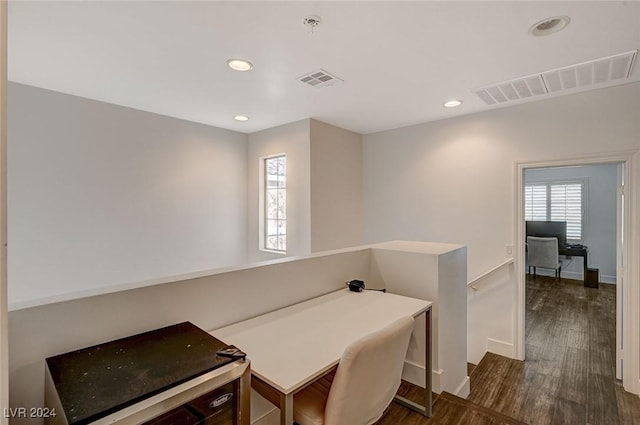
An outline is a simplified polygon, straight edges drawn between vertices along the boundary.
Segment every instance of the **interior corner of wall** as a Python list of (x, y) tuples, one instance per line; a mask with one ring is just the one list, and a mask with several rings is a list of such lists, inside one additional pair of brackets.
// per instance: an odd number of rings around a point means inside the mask
[(454, 392), (454, 395), (466, 399), (470, 394), (470, 377), (466, 376), (456, 389)]
[(513, 343), (503, 341), (495, 339), (489, 338), (487, 340), (487, 351), (495, 354), (510, 358), (515, 358), (515, 351)]

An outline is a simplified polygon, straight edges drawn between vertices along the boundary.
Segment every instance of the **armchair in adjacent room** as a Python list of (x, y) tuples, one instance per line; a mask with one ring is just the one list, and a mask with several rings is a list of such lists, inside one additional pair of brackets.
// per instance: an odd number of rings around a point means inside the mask
[(536, 268), (540, 267), (541, 268), (554, 269), (555, 273), (556, 279), (561, 280), (561, 263), (559, 259), (558, 239), (554, 237), (541, 237), (527, 236), (527, 255), (529, 274), (533, 266), (533, 275), (535, 278), (536, 272)]

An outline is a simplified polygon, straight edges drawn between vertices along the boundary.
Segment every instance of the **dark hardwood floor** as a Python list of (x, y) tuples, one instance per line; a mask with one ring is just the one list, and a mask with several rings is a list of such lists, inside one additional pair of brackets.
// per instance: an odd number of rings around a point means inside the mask
[[(464, 400), (449, 394), (434, 395), (434, 414), (430, 420), (395, 403), (389, 407), (377, 425), (491, 425), (514, 424), (549, 425), (563, 424), (572, 425), (623, 425), (640, 424), (640, 398), (624, 391), (620, 382), (615, 379), (615, 285), (602, 284), (597, 288), (585, 288), (582, 282), (565, 279), (558, 283), (552, 278), (537, 276), (535, 280), (527, 275), (526, 308), (526, 361), (522, 362), (488, 353), (477, 366), (470, 365), (471, 393), (468, 399)], [(411, 399), (419, 399), (419, 390), (411, 384), (403, 383), (399, 392)]]

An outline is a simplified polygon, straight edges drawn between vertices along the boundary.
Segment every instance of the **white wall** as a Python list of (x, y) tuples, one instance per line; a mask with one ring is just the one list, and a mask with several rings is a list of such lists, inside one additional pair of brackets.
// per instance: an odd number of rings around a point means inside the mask
[[(7, 35), (6, 31), (0, 31), (0, 407), (3, 408), (9, 405), (8, 400), (9, 387), (8, 382), (8, 335), (7, 262), (7, 252), (6, 248), (7, 236), (6, 220), (7, 216), (6, 201), (7, 172), (6, 161), (6, 147), (7, 123), (6, 119), (7, 79)], [(3, 2), (0, 6), (0, 28), (7, 28), (7, 2)], [(0, 417), (0, 425), (8, 424), (8, 418)]]
[(10, 86), (9, 113), (10, 126), (9, 205), (10, 234), (9, 287), (12, 309), (64, 299), (72, 292), (76, 295), (98, 293), (105, 287), (120, 288), (171, 275), (283, 257), (258, 250), (259, 157), (287, 153), (288, 256), (304, 255), (311, 252), (362, 244), (362, 136), (315, 120), (305, 120), (247, 135), (14, 83)]
[[(467, 310), (466, 289), (467, 285), (466, 264), (466, 248), (460, 245), (422, 242), (393, 241), (374, 245), (372, 250), (369, 288), (385, 288), (392, 293), (432, 301), (432, 380), (434, 392), (446, 391), (465, 398), (469, 395), (469, 382), (467, 374)], [(424, 386), (424, 347), (410, 347), (403, 371), (403, 379), (418, 385)], [(414, 330), (414, 336), (424, 331), (419, 322)]]
[(311, 164), (311, 251), (316, 252), (352, 246), (361, 245), (363, 241), (362, 170), (362, 135), (312, 119), (310, 120), (311, 152), (310, 156)]
[(467, 345), (468, 361), (477, 365), (487, 351), (508, 357), (513, 357), (513, 320), (506, 315), (512, 311), (513, 295), (513, 287), (516, 281), (515, 269), (513, 264), (501, 268), (472, 285), (479, 290), (467, 289)]
[[(248, 260), (252, 262), (270, 259), (309, 254), (311, 250), (311, 237), (310, 233), (311, 219), (310, 180), (310, 123), (307, 119), (250, 134), (248, 138), (247, 173), (247, 187), (248, 225), (247, 244)], [(287, 254), (272, 253), (259, 250), (259, 203), (260, 179), (259, 170), (260, 158), (282, 153), (286, 154), (286, 178), (287, 196), (286, 203), (287, 225)]]
[(9, 148), (8, 182), (9, 256), (9, 303), (14, 307), (69, 293), (246, 262), (246, 166), (247, 136), (239, 133), (18, 84), (10, 83), (8, 94)]
[[(600, 164), (587, 166), (571, 167), (561, 167), (530, 169), (525, 170), (525, 182), (544, 182), (556, 179), (585, 179), (586, 183), (584, 223), (583, 228), (583, 244), (589, 248), (589, 267), (598, 268), (600, 273), (600, 282), (616, 283), (616, 239), (618, 168), (618, 164)], [(583, 279), (583, 268), (582, 257), (571, 257), (563, 260), (562, 275), (573, 279)], [(544, 274), (544, 269), (539, 271)], [(553, 275), (553, 270), (548, 272)]]
[[(505, 246), (514, 242), (515, 198), (515, 163), (521, 162), (547, 161), (638, 149), (640, 145), (640, 83), (630, 84), (434, 122), (364, 136), (363, 143), (365, 242), (399, 239), (410, 239), (460, 243), (468, 246), (468, 276), (477, 276), (498, 264), (506, 257)], [(469, 306), (469, 352), (486, 350), (486, 346), (471, 347), (476, 332), (512, 344), (513, 326), (513, 305), (505, 305), (504, 300), (513, 300), (514, 280), (504, 281), (506, 296), (469, 298), (470, 303), (483, 302), (482, 306)], [(509, 330), (499, 329), (500, 335), (494, 335), (490, 323), (503, 323)]]

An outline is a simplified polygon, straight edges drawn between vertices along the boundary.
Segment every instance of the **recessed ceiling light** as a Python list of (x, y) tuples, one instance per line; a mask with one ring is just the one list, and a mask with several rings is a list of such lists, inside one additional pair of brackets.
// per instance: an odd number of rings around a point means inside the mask
[(227, 64), (231, 69), (242, 72), (251, 70), (253, 69), (253, 65), (249, 62), (245, 60), (241, 59), (228, 59)]
[(242, 121), (242, 122), (250, 120), (249, 119), (249, 117), (244, 115), (237, 115), (232, 118), (237, 121)]
[(569, 23), (571, 19), (567, 16), (558, 16), (554, 17), (550, 17), (538, 22), (532, 26), (529, 30), (530, 33), (535, 36), (539, 36), (548, 35), (559, 31), (565, 28)]
[(463, 102), (459, 100), (450, 100), (444, 103), (443, 102), (443, 106), (447, 108), (451, 108), (460, 106)]

